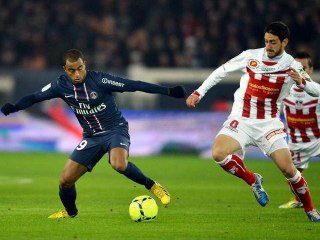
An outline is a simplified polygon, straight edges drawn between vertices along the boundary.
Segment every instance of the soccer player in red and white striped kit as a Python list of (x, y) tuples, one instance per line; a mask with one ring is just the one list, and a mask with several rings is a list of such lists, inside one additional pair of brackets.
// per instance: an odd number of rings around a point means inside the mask
[[(319, 97), (315, 97), (311, 96), (299, 88), (293, 86), (290, 91), (290, 93), (284, 100), (284, 112), (286, 120), (286, 126), (288, 134), (288, 145), (291, 152), (293, 163), (300, 172), (308, 168), (309, 163), (312, 157), (320, 156), (320, 130), (319, 126), (320, 118), (320, 103)], [(295, 60), (301, 63), (307, 73), (311, 75), (313, 71), (313, 65), (311, 57), (307, 52), (299, 52), (294, 55)], [(279, 206), (279, 208), (283, 208), (287, 209), (304, 207), (300, 200), (300, 199), (296, 197), (286, 203)]]
[(234, 102), (231, 113), (216, 137), (212, 149), (212, 157), (224, 170), (244, 180), (251, 188), (260, 206), (266, 206), (269, 200), (268, 196), (262, 185), (262, 176), (249, 170), (243, 163), (245, 150), (250, 145), (259, 147), (265, 154), (271, 158), (286, 178), (293, 192), (303, 204), (306, 213), (311, 222), (320, 222), (320, 214), (313, 204), (307, 182), (294, 165), (288, 147), (284, 126), (279, 117), (282, 100), (288, 95), (289, 91), (293, 85), (311, 95), (320, 96), (320, 85), (312, 81), (299, 62), (295, 61), (293, 57), (284, 51), (289, 41), (290, 30), (284, 22), (273, 22), (265, 27), (264, 38), (265, 44), (264, 48), (246, 50), (212, 72), (202, 85), (189, 96), (186, 101), (187, 106), (191, 108), (195, 107), (205, 95), (209, 89), (218, 83), (230, 73), (236, 71), (243, 71), (240, 81), (240, 86), (234, 94)]

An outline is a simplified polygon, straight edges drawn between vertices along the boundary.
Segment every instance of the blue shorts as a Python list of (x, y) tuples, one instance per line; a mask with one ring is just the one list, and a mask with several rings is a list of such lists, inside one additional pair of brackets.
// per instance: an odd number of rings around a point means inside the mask
[(91, 172), (93, 168), (106, 153), (110, 152), (111, 149), (118, 147), (125, 148), (129, 153), (130, 141), (130, 136), (128, 132), (128, 127), (121, 126), (106, 132), (87, 137), (84, 137), (77, 147), (73, 151), (69, 158), (74, 161), (82, 165), (86, 166), (89, 172)]

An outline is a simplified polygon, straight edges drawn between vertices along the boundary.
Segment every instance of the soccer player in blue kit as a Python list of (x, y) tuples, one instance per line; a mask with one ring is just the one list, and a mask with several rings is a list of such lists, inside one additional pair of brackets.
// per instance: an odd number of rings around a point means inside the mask
[(76, 189), (75, 184), (78, 179), (88, 171), (90, 172), (104, 154), (108, 153), (111, 166), (117, 171), (133, 181), (144, 186), (148, 189), (165, 205), (169, 204), (170, 200), (170, 195), (167, 190), (158, 183), (144, 175), (137, 166), (128, 160), (130, 141), (127, 122), (117, 107), (113, 92), (129, 92), (140, 91), (148, 93), (165, 95), (177, 98), (184, 98), (186, 93), (182, 86), (176, 86), (170, 88), (140, 81), (135, 81), (115, 76), (102, 72), (87, 70), (85, 60), (82, 52), (76, 49), (71, 49), (66, 52), (64, 56), (64, 69), (66, 74), (60, 76), (39, 91), (22, 98), (15, 104), (7, 103), (1, 108), (2, 114), (7, 115), (27, 108), (35, 103), (54, 98), (61, 98), (68, 104), (75, 114), (79, 122), (83, 129), (83, 139), (74, 150), (67, 161), (59, 180), (59, 195), (62, 203), (65, 209), (53, 214), (48, 218), (68, 218), (77, 216), (78, 212), (76, 205)]

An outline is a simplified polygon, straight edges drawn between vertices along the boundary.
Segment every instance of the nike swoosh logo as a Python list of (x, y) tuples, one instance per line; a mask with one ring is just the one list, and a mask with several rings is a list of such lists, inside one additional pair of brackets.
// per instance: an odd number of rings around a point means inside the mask
[(65, 98), (72, 98), (74, 96), (72, 95), (65, 95)]
[(127, 146), (127, 144), (121, 143), (120, 144), (120, 145), (125, 146)]

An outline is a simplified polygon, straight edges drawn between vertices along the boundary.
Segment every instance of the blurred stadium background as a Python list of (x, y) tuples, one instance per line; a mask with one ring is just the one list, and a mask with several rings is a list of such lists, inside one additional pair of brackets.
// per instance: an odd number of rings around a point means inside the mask
[[(61, 55), (69, 48), (80, 48), (87, 58), (89, 68), (110, 72), (133, 79), (147, 81), (165, 85), (183, 84), (189, 93), (201, 84), (213, 69), (246, 49), (262, 47), (264, 26), (272, 21), (281, 20), (288, 24), (292, 34), (287, 52), (292, 53), (302, 50), (308, 51), (313, 57), (316, 71), (320, 65), (320, 26), (320, 1), (316, 0), (271, 0), (267, 1), (255, 0), (183, 0), (179, 1), (159, 0), (124, 0), (62, 1), (0, 0), (0, 106), (8, 101), (15, 101), (22, 96), (41, 88), (62, 73)], [(175, 100), (165, 97), (140, 93), (129, 93), (117, 94), (118, 103), (129, 123), (132, 140), (131, 155), (143, 155), (158, 154), (162, 152), (195, 152), (207, 159), (210, 155), (210, 148), (215, 135), (228, 115), (233, 99), (233, 94), (239, 83), (239, 72), (226, 79), (208, 93), (196, 110), (187, 109), (183, 100)], [(5, 117), (0, 115), (0, 151), (46, 151), (71, 152), (81, 139), (81, 131), (72, 114), (61, 101), (55, 100), (35, 105), (27, 110)], [(253, 157), (263, 158), (259, 151), (252, 149), (248, 154)], [(320, 80), (319, 71), (312, 78)]]

